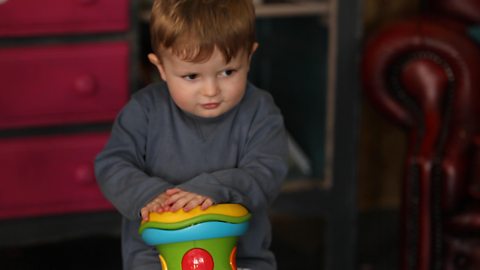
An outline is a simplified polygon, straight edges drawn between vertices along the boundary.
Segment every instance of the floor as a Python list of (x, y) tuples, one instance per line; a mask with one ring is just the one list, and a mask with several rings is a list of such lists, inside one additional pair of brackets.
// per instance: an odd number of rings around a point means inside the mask
[[(26, 270), (87, 269), (91, 270), (100, 269), (106, 270), (110, 269), (121, 270), (120, 253), (120, 241), (118, 237), (110, 236), (96, 236), (53, 243), (17, 248), (0, 248), (1, 269), (10, 270)], [(397, 252), (396, 245), (398, 241), (397, 224), (398, 219), (396, 212), (388, 211), (373, 211), (368, 213), (364, 213), (359, 216), (359, 227), (358, 270), (392, 270), (397, 269), (396, 256)], [(291, 225), (289, 218), (274, 218), (274, 239), (272, 247), (277, 256), (279, 264), (279, 270), (306, 269), (321, 269), (322, 261), (322, 234), (320, 229), (323, 225), (321, 220), (310, 219), (300, 222), (301, 229), (293, 233), (288, 229)]]
[(83, 270), (88, 269), (92, 270), (97, 269), (121, 269), (120, 254), (120, 242), (118, 238), (112, 237), (97, 236), (91, 237), (28, 247), (20, 248), (0, 249), (0, 259), (2, 262), (1, 269), (10, 270), (53, 270), (60, 269)]

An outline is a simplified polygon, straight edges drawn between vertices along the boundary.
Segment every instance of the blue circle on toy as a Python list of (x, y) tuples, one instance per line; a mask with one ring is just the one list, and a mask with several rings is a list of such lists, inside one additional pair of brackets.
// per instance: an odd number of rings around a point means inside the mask
[(240, 236), (244, 234), (248, 228), (248, 222), (245, 222), (236, 224), (214, 221), (209, 222), (205, 222), (193, 225), (192, 226), (177, 230), (170, 230), (151, 228), (144, 229), (142, 233), (142, 238), (147, 244), (155, 246), (162, 244), (201, 240), (216, 238), (231, 237)]

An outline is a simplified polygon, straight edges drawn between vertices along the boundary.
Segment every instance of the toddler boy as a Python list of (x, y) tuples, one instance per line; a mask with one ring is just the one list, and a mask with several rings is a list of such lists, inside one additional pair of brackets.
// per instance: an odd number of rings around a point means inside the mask
[(252, 215), (248, 232), (239, 239), (237, 253), (237, 267), (255, 270), (276, 270), (275, 258), (269, 248), (271, 237), (270, 225), (267, 212), (269, 205), (276, 197), (287, 171), (287, 142), (283, 119), (270, 94), (257, 88), (246, 80), (252, 55), (258, 46), (255, 40), (255, 14), (252, 0), (155, 0), (152, 8), (151, 31), (153, 53), (148, 55), (149, 60), (158, 69), (162, 82), (152, 84), (134, 94), (129, 102), (122, 110), (115, 121), (109, 141), (94, 163), (97, 180), (104, 194), (123, 215), (122, 232), (122, 252), (124, 269), (162, 269), (155, 249), (144, 244), (138, 233), (140, 221), (147, 219), (150, 212), (175, 211), (183, 208), (186, 212), (197, 206), (205, 209), (215, 203), (239, 203), (248, 208)]

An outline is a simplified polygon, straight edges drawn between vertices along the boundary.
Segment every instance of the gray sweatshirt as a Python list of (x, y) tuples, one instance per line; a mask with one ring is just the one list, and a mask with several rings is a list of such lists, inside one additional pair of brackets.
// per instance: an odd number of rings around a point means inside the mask
[(258, 270), (276, 270), (275, 258), (269, 250), (271, 239), (271, 230), (267, 211), (270, 203), (276, 198), (287, 171), (287, 142), (283, 119), (270, 94), (253, 86), (248, 84), (244, 97), (238, 105), (223, 115), (213, 118), (202, 118), (186, 113), (176, 106), (169, 94), (166, 84), (162, 82), (150, 85), (134, 94), (129, 102), (119, 114), (113, 126), (111, 136), (103, 151), (97, 157), (95, 163), (96, 177), (102, 191), (123, 216), (122, 237), (122, 250), (124, 269), (162, 269), (155, 249), (144, 244), (138, 234), (138, 229), (140, 222), (140, 209), (168, 188), (177, 187), (181, 189), (210, 197), (216, 203), (238, 203), (247, 207), (252, 214), (249, 229), (239, 240), (237, 254), (237, 266)]

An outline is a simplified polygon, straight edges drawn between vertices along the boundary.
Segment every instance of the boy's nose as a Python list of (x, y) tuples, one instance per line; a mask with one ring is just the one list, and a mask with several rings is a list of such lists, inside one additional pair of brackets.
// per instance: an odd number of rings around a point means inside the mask
[(216, 81), (215, 80), (211, 80), (206, 83), (203, 88), (203, 93), (201, 93), (205, 96), (210, 96), (208, 97), (215, 96), (219, 93), (220, 90), (218, 85)]

